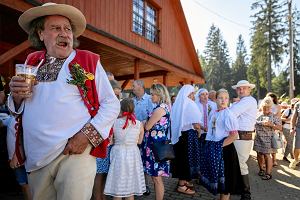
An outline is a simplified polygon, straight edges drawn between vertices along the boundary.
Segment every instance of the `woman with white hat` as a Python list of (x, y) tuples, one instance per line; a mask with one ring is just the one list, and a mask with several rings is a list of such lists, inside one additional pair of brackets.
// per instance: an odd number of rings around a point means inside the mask
[(205, 144), (206, 140), (205, 140), (208, 129), (208, 120), (210, 113), (212, 113), (217, 109), (217, 105), (216, 103), (212, 101), (209, 104), (209, 94), (207, 90), (208, 89), (202, 88), (198, 90), (195, 96), (195, 101), (201, 113), (201, 114), (199, 117), (201, 121), (201, 128), (199, 138), (199, 150), (200, 150), (199, 154), (200, 158), (199, 157), (200, 164), (199, 162), (200, 168), (200, 172), (202, 171), (202, 167), (204, 167), (205, 159), (206, 159), (204, 154), (205, 148)]
[(171, 162), (172, 177), (180, 179), (177, 186), (177, 192), (186, 194), (191, 195), (195, 194), (195, 189), (194, 191), (193, 186), (190, 182), (193, 178), (197, 178), (199, 171), (199, 151), (198, 134), (200, 130), (200, 117), (201, 113), (199, 109), (194, 101), (194, 87), (191, 85), (184, 85), (180, 90), (173, 105), (171, 112), (171, 126), (172, 134), (171, 141), (173, 145), (174, 143), (175, 159)]

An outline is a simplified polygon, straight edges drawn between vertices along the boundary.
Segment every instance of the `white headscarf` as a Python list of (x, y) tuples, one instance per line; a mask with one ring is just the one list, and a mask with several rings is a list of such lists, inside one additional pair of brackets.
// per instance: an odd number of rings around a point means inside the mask
[(204, 88), (200, 88), (202, 89), (199, 89), (195, 95), (195, 101), (197, 105), (199, 108), (202, 107), (200, 101), (200, 95), (205, 92), (209, 93), (208, 92), (208, 90)]
[(194, 93), (194, 87), (191, 85), (185, 85), (180, 89), (172, 108), (171, 115), (171, 125), (172, 135), (171, 140), (172, 144), (176, 144), (179, 140), (179, 138), (181, 135), (181, 131), (184, 126), (195, 123), (200, 123), (200, 119), (199, 116), (201, 115), (200, 111), (198, 107), (194, 101), (188, 97), (193, 91)]

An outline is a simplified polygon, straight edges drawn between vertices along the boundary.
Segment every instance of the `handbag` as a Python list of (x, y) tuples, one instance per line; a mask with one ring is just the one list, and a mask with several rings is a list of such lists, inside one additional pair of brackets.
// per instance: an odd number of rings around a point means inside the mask
[[(157, 162), (161, 162), (174, 159), (175, 157), (174, 148), (173, 150), (173, 145), (172, 145), (170, 140), (165, 140), (167, 141), (159, 142), (154, 142), (153, 145), (152, 151), (153, 151), (156, 163)], [(171, 137), (171, 122), (169, 128), (170, 130), (170, 139)], [(168, 129), (167, 131), (168, 134)]]
[(283, 148), (283, 141), (281, 135), (277, 133), (274, 133), (272, 137), (271, 143), (271, 147), (274, 149), (278, 149)]

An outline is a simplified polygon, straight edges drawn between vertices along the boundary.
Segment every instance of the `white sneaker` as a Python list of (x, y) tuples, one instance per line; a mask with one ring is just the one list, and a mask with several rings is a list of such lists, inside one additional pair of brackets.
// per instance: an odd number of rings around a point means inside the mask
[(289, 168), (294, 169), (295, 169), (297, 165), (300, 161), (300, 160), (294, 160), (290, 163)]

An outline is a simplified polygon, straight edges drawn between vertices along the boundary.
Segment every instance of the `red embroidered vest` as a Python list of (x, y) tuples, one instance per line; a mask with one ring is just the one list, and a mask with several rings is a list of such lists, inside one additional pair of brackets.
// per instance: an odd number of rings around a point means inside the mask
[[(95, 75), (96, 66), (100, 56), (89, 51), (76, 49), (76, 54), (74, 58), (69, 64), (69, 68), (70, 70), (75, 63), (76, 63), (80, 65), (86, 71), (91, 73)], [(99, 109), (100, 104), (99, 106), (98, 94), (96, 88), (95, 80), (86, 80), (85, 84), (88, 89), (86, 96), (83, 95), (84, 93), (82, 89), (78, 87), (79, 91), (86, 106), (92, 118), (96, 115)], [(107, 147), (109, 143), (109, 138), (106, 138), (100, 145), (96, 147), (91, 150), (90, 154), (96, 157), (104, 158), (106, 157), (106, 153)], [(31, 53), (27, 58), (29, 66), (30, 65), (38, 65), (41, 60), (43, 59), (45, 63), (45, 57), (46, 51), (38, 51), (33, 53)]]

